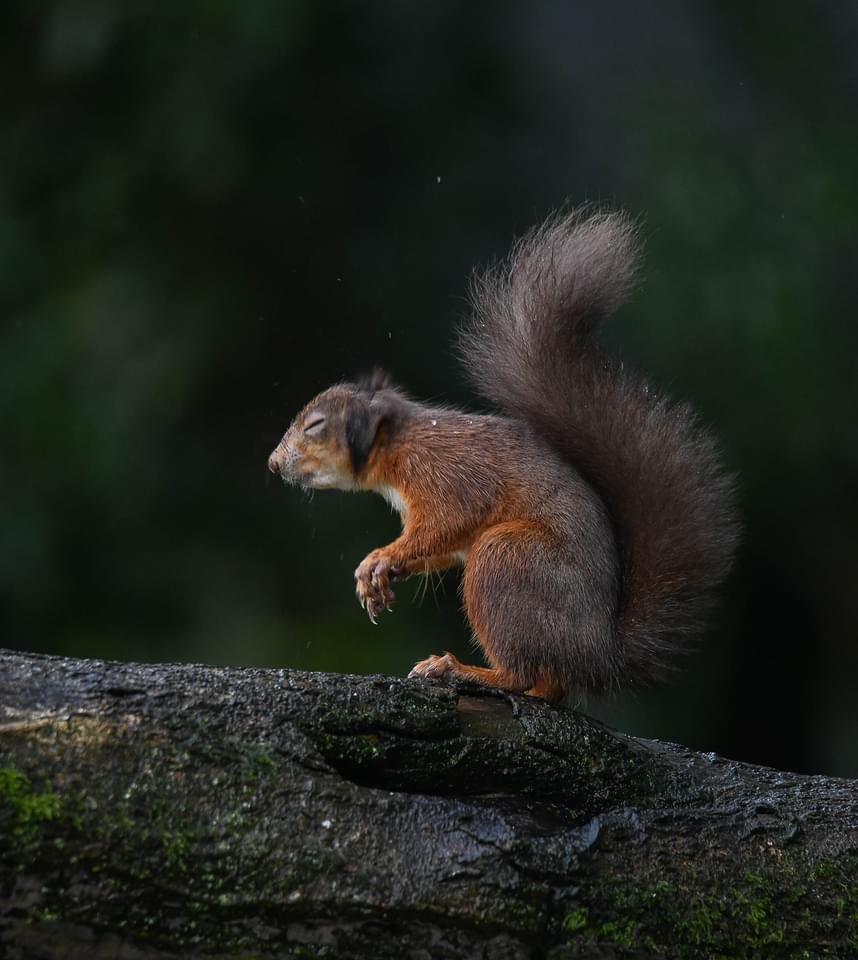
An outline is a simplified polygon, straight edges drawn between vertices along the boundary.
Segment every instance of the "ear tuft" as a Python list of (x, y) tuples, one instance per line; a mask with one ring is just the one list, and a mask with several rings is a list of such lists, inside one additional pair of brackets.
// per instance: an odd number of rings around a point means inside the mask
[(371, 395), (378, 391), (392, 387), (392, 379), (389, 373), (379, 367), (375, 367), (370, 374), (364, 375), (358, 378), (357, 385), (360, 391)]

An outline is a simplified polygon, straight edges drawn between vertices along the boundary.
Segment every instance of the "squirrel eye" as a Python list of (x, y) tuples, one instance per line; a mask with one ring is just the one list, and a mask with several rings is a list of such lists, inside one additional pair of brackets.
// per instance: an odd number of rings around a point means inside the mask
[(319, 433), (326, 422), (326, 418), (323, 416), (319, 416), (310, 420), (305, 426), (303, 431), (305, 435), (313, 435)]

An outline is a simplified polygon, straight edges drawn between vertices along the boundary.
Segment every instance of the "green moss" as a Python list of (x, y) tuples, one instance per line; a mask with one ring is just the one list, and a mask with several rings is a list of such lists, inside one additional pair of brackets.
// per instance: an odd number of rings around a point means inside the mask
[(800, 957), (803, 943), (822, 941), (829, 943), (828, 957), (858, 957), (858, 929), (851, 918), (858, 913), (858, 892), (854, 880), (858, 858), (848, 855), (833, 861), (812, 863), (798, 854), (780, 859), (777, 865), (757, 862), (745, 869), (736, 864), (736, 882), (725, 890), (716, 877), (709, 880), (691, 863), (643, 885), (638, 877), (613, 874), (595, 880), (587, 890), (579, 890), (559, 924), (568, 941), (583, 939), (620, 948), (639, 948), (651, 954), (711, 960), (715, 956), (754, 958)]
[(577, 932), (586, 929), (589, 921), (587, 908), (582, 907), (578, 907), (566, 914), (561, 925), (564, 930), (571, 932)]
[(775, 912), (771, 899), (765, 895), (755, 896), (735, 890), (735, 900), (730, 910), (731, 917), (738, 922), (740, 930), (744, 925), (746, 941), (749, 945), (758, 947), (770, 944), (782, 943), (784, 939), (784, 923), (773, 916)]
[(713, 932), (720, 919), (720, 912), (717, 906), (701, 897), (694, 897), (690, 902), (687, 909), (677, 921), (677, 930), (689, 943), (697, 946), (711, 944), (713, 940)]
[(747, 884), (763, 888), (767, 886), (768, 884), (765, 878), (761, 875), (747, 869), (742, 876), (743, 881)]
[[(523, 899), (508, 900), (503, 904), (502, 911), (503, 921), (505, 925), (513, 927), (521, 931), (535, 931), (541, 928), (544, 918), (540, 903), (543, 893), (540, 887), (540, 893), (530, 903)], [(518, 892), (524, 897), (533, 891), (523, 890)]]
[(60, 918), (58, 913), (48, 909), (37, 908), (32, 913), (33, 918), (40, 921), (49, 923), (58, 921)]
[(51, 791), (35, 792), (28, 777), (11, 764), (0, 768), (0, 800), (14, 818), (12, 834), (19, 839), (28, 839), (34, 836), (43, 823), (54, 819), (60, 814), (62, 806), (61, 798)]
[(599, 937), (619, 946), (632, 947), (635, 942), (635, 929), (636, 925), (633, 921), (629, 920), (627, 921), (608, 921), (599, 925), (596, 931)]
[(360, 739), (364, 741), (364, 743), (368, 749), (368, 756), (374, 759), (379, 756), (380, 752), (379, 746), (380, 738), (375, 734), (361, 734)]
[(184, 833), (178, 830), (174, 831), (164, 830), (161, 838), (164, 851), (168, 863), (183, 870), (185, 866), (185, 860), (189, 850), (189, 845), (187, 837)]
[(827, 860), (823, 860), (816, 864), (810, 873), (810, 880), (823, 880), (831, 878), (835, 876), (837, 871), (836, 866), (833, 861)]

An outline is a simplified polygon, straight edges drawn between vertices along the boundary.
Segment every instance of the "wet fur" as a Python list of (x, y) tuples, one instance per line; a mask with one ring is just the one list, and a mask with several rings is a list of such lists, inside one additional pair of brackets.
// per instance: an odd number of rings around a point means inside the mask
[(734, 480), (723, 468), (716, 440), (699, 424), (688, 404), (671, 402), (644, 378), (605, 354), (593, 337), (600, 322), (623, 302), (634, 282), (638, 266), (636, 228), (624, 214), (584, 211), (554, 217), (521, 240), (508, 259), (472, 282), (472, 317), (462, 330), (460, 346), (466, 368), (480, 392), (509, 415), (524, 422), (587, 478), (604, 502), (614, 526), (622, 560), (622, 592), (616, 631), (622, 657), (613, 659), (614, 644), (606, 637), (603, 676), (599, 688), (620, 688), (660, 677), (703, 627), (717, 587), (729, 571), (739, 532), (734, 506)]
[[(659, 677), (699, 631), (718, 583), (726, 576), (737, 538), (730, 477), (723, 472), (714, 439), (698, 423), (687, 405), (670, 403), (645, 381), (602, 353), (593, 336), (600, 321), (620, 305), (634, 280), (637, 265), (634, 227), (623, 214), (576, 212), (550, 220), (517, 243), (508, 260), (473, 281), (473, 315), (462, 331), (460, 352), (476, 386), (504, 415), (479, 415), (419, 404), (394, 387), (380, 370), (358, 383), (336, 385), (318, 396), (299, 414), (269, 461), (288, 480), (313, 484), (313, 477), (337, 477), (340, 488), (376, 490), (400, 507), (404, 532), (395, 542), (371, 553), (357, 570), (358, 593), (371, 615), (390, 601), (389, 578), (442, 570), (464, 560), (463, 597), (471, 628), (491, 667), (467, 667), (450, 655), (429, 658), (415, 668), (420, 675), (469, 679), (556, 699), (570, 692), (608, 694)], [(322, 410), (328, 419), (321, 436), (304, 436), (302, 427)]]

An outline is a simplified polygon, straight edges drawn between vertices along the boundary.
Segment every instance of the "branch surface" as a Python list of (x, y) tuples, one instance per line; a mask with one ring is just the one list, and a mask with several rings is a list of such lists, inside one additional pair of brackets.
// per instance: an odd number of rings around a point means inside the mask
[(783, 773), (615, 733), (578, 712), (478, 688), (431, 686), (417, 681), (301, 672), (84, 661), (0, 651), (0, 941), (3, 957), (20, 958), (312, 957), (423, 958), (802, 957), (858, 956), (858, 783)]

